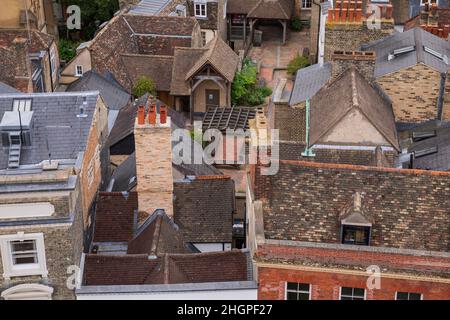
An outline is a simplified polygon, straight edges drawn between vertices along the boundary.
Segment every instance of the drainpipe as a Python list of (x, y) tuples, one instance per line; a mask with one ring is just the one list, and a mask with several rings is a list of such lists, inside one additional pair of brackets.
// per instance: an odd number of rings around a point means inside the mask
[(306, 145), (305, 149), (302, 153), (301, 155), (304, 157), (313, 157), (316, 155), (315, 154), (310, 147), (310, 99), (307, 99), (306, 102)]

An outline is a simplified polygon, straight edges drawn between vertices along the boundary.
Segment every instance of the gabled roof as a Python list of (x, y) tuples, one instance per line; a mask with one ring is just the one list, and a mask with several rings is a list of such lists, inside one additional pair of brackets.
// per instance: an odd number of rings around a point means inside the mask
[(83, 284), (88, 286), (101, 285), (132, 285), (155, 284), (196, 283), (240, 281), (249, 281), (253, 280), (251, 259), (248, 251), (231, 251), (208, 253), (184, 254), (169, 254), (151, 259), (145, 254), (130, 254), (118, 256), (106, 255), (87, 254), (85, 259)]
[(218, 36), (211, 40), (204, 48), (175, 48), (174, 61), (170, 90), (172, 95), (190, 95), (190, 88), (188, 84), (188, 80), (201, 70), (204, 66), (209, 65), (217, 72), (221, 75), (228, 81), (232, 82), (234, 78), (238, 65), (239, 59), (238, 55)]
[(289, 102), (289, 106), (293, 106), (313, 97), (328, 81), (331, 77), (332, 63), (330, 62), (325, 62), (322, 66), (315, 64), (299, 70), (296, 75), (296, 77)]
[(201, 68), (208, 64), (210, 65), (226, 79), (230, 82), (234, 81), (233, 80), (238, 66), (239, 58), (237, 54), (217, 35), (214, 39), (209, 42), (204, 48), (206, 49), (202, 56), (196, 62), (185, 76), (185, 80), (188, 80), (198, 72), (199, 72)]
[(362, 113), (367, 119), (392, 146), (398, 150), (399, 146), (394, 116), (391, 105), (386, 102), (383, 98), (354, 67), (351, 67), (318, 92), (311, 102), (311, 135), (310, 144), (314, 145), (352, 110), (356, 109)]
[(81, 78), (69, 85), (66, 91), (69, 92), (92, 91), (99, 91), (105, 103), (109, 110), (119, 110), (121, 109), (131, 102), (131, 95), (116, 83), (100, 75), (96, 72), (93, 69), (83, 74)]
[(228, 0), (227, 12), (231, 14), (247, 14), (248, 17), (264, 19), (290, 19), (292, 16), (294, 8), (294, 0), (246, 0), (245, 1), (239, 0)]
[[(422, 63), (437, 71), (443, 73), (447, 72), (448, 67), (445, 61), (426, 51), (424, 46), (446, 57), (450, 57), (450, 43), (420, 28), (415, 28), (408, 31), (394, 34), (385, 38), (363, 45), (362, 48), (365, 51), (371, 50), (376, 52), (375, 77), (379, 77), (417, 64)], [(393, 54), (395, 50), (404, 49), (402, 48), (414, 47), (414, 50), (397, 55), (391, 60), (388, 59), (389, 55)]]
[[(2, 119), (5, 112), (12, 110), (14, 99), (32, 99), (31, 103), (33, 114), (32, 120), (33, 126), (31, 133), (31, 146), (22, 149), (20, 159), (20, 165), (37, 164), (49, 159), (49, 151), (52, 159), (77, 159), (80, 152), (84, 152), (87, 142), (87, 138), (92, 125), (93, 115), (100, 97), (99, 92), (82, 92), (80, 93), (52, 93), (20, 94), (22, 93), (0, 95), (0, 119)], [(8, 154), (7, 149), (0, 152), (0, 169), (5, 169), (8, 165)], [(84, 110), (85, 117), (81, 118), (76, 116), (80, 113), (80, 108), (83, 104), (85, 98), (87, 104)]]

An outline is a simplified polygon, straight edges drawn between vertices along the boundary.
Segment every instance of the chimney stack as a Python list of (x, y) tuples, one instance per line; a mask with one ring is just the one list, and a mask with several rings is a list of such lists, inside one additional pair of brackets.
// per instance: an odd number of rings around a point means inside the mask
[(332, 63), (332, 78), (334, 79), (341, 74), (347, 70), (350, 66), (355, 66), (360, 73), (370, 82), (374, 80), (374, 74), (376, 58), (375, 52), (371, 51), (334, 51), (331, 57)]
[(151, 215), (156, 209), (164, 209), (168, 216), (173, 217), (173, 185), (172, 162), (171, 121), (170, 117), (167, 117), (167, 109), (162, 106), (160, 114), (157, 114), (156, 105), (149, 102), (148, 118), (148, 122), (142, 121), (142, 109), (139, 107), (138, 116), (134, 129), (136, 160), (137, 189), (138, 197), (138, 208), (140, 212), (145, 212), (146, 215)]
[(138, 111), (138, 125), (143, 125), (145, 122), (145, 107), (143, 106), (139, 106)]

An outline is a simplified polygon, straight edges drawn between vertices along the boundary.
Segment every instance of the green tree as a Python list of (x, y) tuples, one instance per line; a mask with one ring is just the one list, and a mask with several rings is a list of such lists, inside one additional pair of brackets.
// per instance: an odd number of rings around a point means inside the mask
[(270, 88), (264, 87), (258, 87), (257, 74), (257, 69), (255, 65), (249, 59), (245, 59), (243, 63), (241, 71), (236, 73), (234, 81), (232, 85), (232, 90), (231, 97), (233, 105), (248, 105), (253, 106), (262, 104), (267, 96), (269, 96), (272, 92)]
[(133, 95), (136, 97), (140, 97), (148, 93), (154, 96), (156, 96), (156, 88), (155, 84), (153, 80), (145, 76), (141, 76), (136, 82), (136, 83), (133, 89)]
[[(81, 38), (86, 41), (92, 39), (94, 35), (98, 28), (103, 22), (108, 21), (113, 17), (114, 13), (119, 10), (119, 4), (118, 0), (62, 0), (66, 6), (75, 5), (79, 6), (81, 10), (81, 29), (79, 33)], [(70, 33), (78, 30), (72, 30), (68, 32)]]
[(298, 70), (303, 68), (309, 66), (309, 61), (308, 57), (304, 56), (299, 56), (301, 55), (297, 53), (296, 57), (289, 62), (287, 68), (287, 73), (291, 75), (295, 75)]
[(76, 49), (78, 45), (78, 43), (70, 40), (61, 38), (58, 44), (59, 48), (60, 59), (65, 61), (67, 62), (71, 60), (76, 54)]

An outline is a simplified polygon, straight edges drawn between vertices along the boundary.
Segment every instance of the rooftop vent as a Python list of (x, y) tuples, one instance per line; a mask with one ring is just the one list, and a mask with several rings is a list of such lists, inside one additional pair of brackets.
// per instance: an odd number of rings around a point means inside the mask
[(434, 131), (427, 131), (417, 132), (413, 132), (412, 137), (413, 141), (416, 142), (431, 138), (436, 136), (437, 135), (436, 130), (432, 130)]
[(390, 61), (397, 57), (398, 56), (415, 51), (415, 46), (409, 46), (407, 47), (406, 47), (394, 50), (393, 52), (388, 55), (388, 61)]

